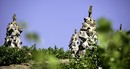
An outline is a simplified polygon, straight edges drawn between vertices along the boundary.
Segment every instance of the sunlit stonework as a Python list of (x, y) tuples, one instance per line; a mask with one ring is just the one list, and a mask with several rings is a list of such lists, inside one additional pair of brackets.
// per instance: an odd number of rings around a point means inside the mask
[(13, 22), (9, 23), (9, 24), (6, 30), (7, 30), (6, 35), (5, 41), (4, 45), (8, 47), (14, 48), (14, 47), (18, 48), (22, 48), (22, 43), (20, 37), (20, 33), (21, 35), (22, 31), (19, 25), (17, 24), (16, 20), (16, 16), (14, 13), (13, 18)]
[[(80, 56), (85, 55), (86, 51), (85, 49), (87, 49), (85, 48), (91, 49), (96, 46), (97, 42), (97, 38), (96, 27), (95, 20), (92, 19), (92, 7), (91, 5), (88, 12), (89, 14), (87, 15), (89, 16), (84, 18), (84, 22), (82, 23), (82, 27), (78, 33), (76, 33), (72, 36), (71, 40), (70, 45), (69, 44), (73, 57), (76, 56)], [(73, 40), (72, 38), (74, 38), (75, 34), (77, 39), (78, 38), (77, 40)], [(76, 43), (76, 46), (75, 46), (71, 43)], [(74, 49), (74, 48), (76, 48), (75, 52)]]
[(75, 55), (77, 52), (79, 48), (78, 47), (78, 37), (76, 29), (75, 30), (73, 35), (72, 35), (69, 47), (70, 48), (72, 53), (72, 57), (77, 57)]

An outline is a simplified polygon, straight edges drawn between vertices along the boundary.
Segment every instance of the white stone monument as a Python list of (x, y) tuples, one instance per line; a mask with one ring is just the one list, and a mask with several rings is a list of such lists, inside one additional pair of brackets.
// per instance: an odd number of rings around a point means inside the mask
[(13, 22), (9, 23), (8, 27), (7, 28), (6, 36), (4, 45), (8, 47), (14, 48), (14, 47), (18, 48), (22, 48), (22, 43), (20, 37), (20, 33), (21, 35), (22, 31), (19, 25), (17, 24), (16, 19), (16, 14), (14, 14), (13, 17)]
[(75, 29), (74, 33), (71, 38), (69, 47), (71, 51), (72, 55), (72, 57), (76, 57), (76, 54), (79, 48), (78, 47), (78, 37), (76, 29)]
[[(82, 27), (79, 32), (80, 33), (75, 34), (77, 33), (74, 34), (77, 35), (77, 39), (78, 37), (77, 41), (73, 41), (72, 43), (74, 43), (79, 42), (79, 44), (75, 45), (79, 47), (77, 49), (79, 50), (77, 51), (76, 52), (75, 57), (76, 55), (79, 56), (85, 55), (86, 51), (85, 49), (87, 49), (85, 48), (91, 49), (97, 45), (97, 40), (98, 42), (97, 38), (96, 27), (95, 20), (92, 19), (92, 6), (90, 6), (88, 13), (89, 13), (88, 17), (86, 17), (84, 18), (84, 22), (82, 23)], [(73, 52), (73, 49), (70, 50)], [(70, 45), (72, 46), (71, 42)]]

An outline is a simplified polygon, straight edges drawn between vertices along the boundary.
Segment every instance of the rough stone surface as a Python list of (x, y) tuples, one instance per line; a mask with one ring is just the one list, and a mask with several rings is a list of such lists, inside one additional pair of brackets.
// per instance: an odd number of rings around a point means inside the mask
[(74, 33), (71, 38), (69, 48), (70, 48), (72, 53), (72, 57), (75, 57), (75, 55), (77, 52), (79, 48), (78, 47), (78, 36), (76, 30), (76, 28), (74, 32)]
[[(70, 47), (73, 57), (77, 56), (81, 56), (85, 54), (86, 52), (85, 48), (86, 50), (86, 48), (91, 49), (97, 44), (97, 38), (96, 27), (95, 20), (92, 19), (92, 6), (90, 6), (90, 8), (88, 12), (89, 13), (88, 17), (86, 17), (84, 18), (84, 22), (82, 23), (82, 27), (78, 33), (74, 33), (71, 39), (69, 47)], [(73, 40), (76, 38), (79, 38), (77, 40)], [(75, 47), (76, 49), (77, 50), (74, 49)]]
[(13, 18), (13, 22), (9, 23), (9, 24), (6, 30), (7, 30), (6, 35), (5, 41), (4, 45), (8, 47), (15, 48), (13, 47), (22, 48), (22, 43), (20, 37), (20, 36), (22, 32), (22, 31), (19, 25), (17, 24), (16, 19), (16, 15), (14, 14)]

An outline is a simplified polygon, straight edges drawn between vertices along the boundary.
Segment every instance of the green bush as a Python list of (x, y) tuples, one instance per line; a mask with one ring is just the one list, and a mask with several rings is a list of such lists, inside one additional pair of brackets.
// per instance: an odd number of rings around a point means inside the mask
[(24, 63), (24, 62), (28, 62), (31, 58), (31, 53), (30, 55), (28, 50), (27, 52), (27, 48), (25, 49), (26, 48), (21, 49), (13, 48), (9, 48), (4, 46), (0, 46), (0, 66), (3, 65), (17, 64)]
[[(130, 35), (129, 31), (125, 31), (121, 30), (116, 31), (112, 30), (111, 25), (111, 24), (108, 20), (104, 19), (102, 19), (104, 20), (100, 19), (98, 25), (99, 40), (100, 42), (99, 41), (98, 51), (97, 51), (99, 55), (99, 64), (98, 62), (99, 66), (100, 66), (104, 69), (128, 69), (130, 68), (129, 64), (130, 66)], [(103, 29), (106, 28), (105, 30)]]

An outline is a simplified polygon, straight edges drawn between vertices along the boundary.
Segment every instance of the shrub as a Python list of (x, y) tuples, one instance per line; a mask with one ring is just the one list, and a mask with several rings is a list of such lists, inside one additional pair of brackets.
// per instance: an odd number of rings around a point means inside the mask
[(28, 50), (24, 48), (22, 49), (13, 48), (9, 48), (4, 46), (0, 46), (0, 66), (3, 65), (17, 64), (24, 63), (25, 62), (29, 62), (27, 61), (31, 60), (31, 57)]

